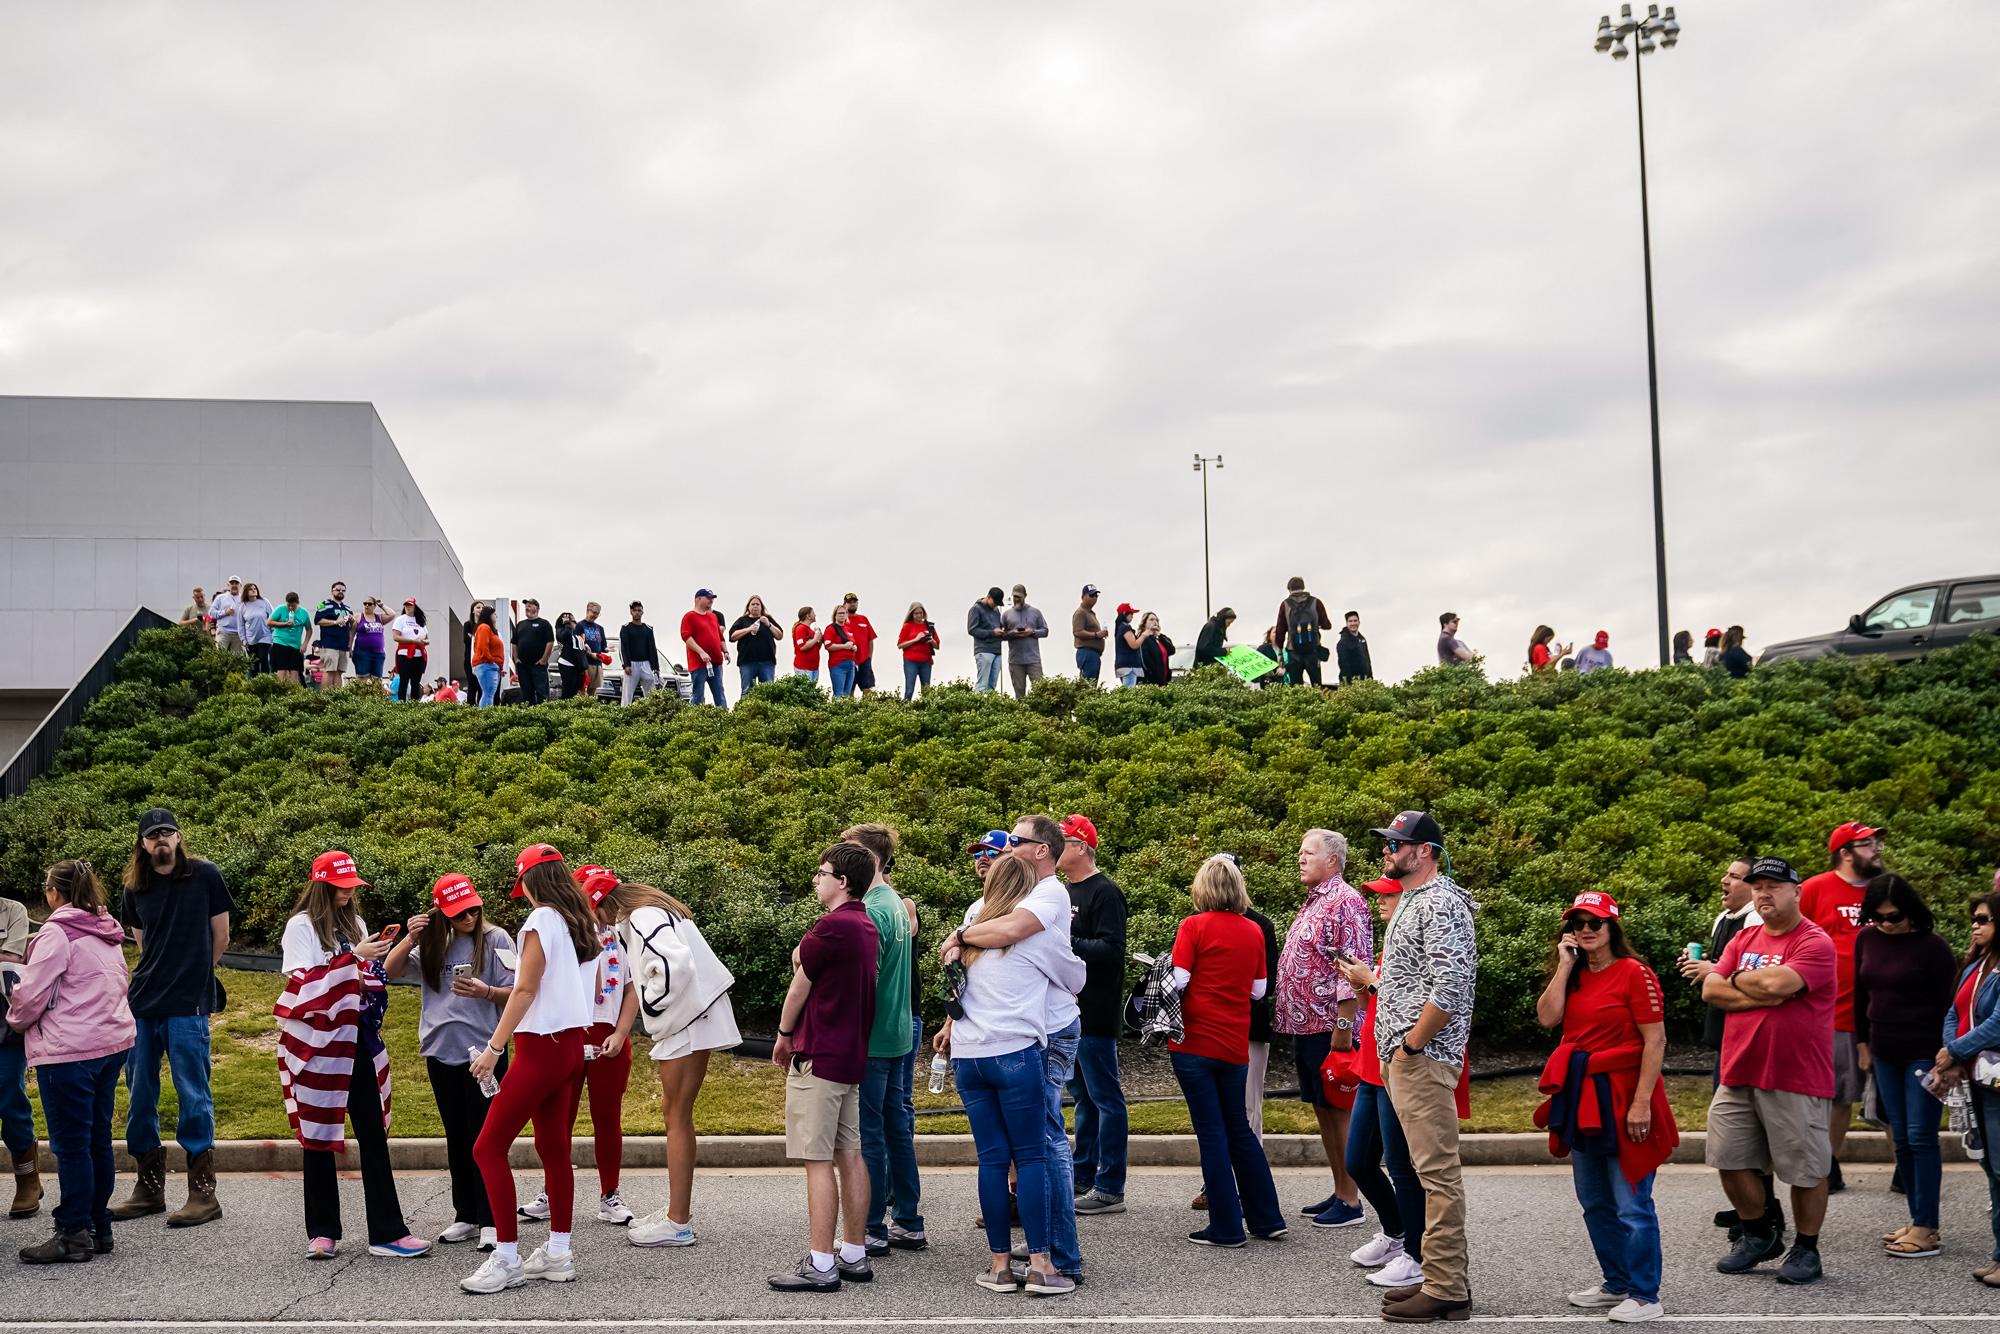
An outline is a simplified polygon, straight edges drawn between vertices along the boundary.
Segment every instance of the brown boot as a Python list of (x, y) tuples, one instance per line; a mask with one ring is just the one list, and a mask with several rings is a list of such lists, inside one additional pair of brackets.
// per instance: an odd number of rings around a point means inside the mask
[(14, 1197), (8, 1215), (11, 1220), (31, 1217), (40, 1211), (43, 1195), (43, 1190), (36, 1164), (38, 1149), (33, 1148), (15, 1156)]
[(130, 1220), (164, 1212), (166, 1208), (165, 1189), (165, 1148), (157, 1148), (137, 1159), (138, 1173), (131, 1195), (108, 1211), (114, 1220)]
[(1470, 1319), (1472, 1305), (1470, 1299), (1449, 1301), (1420, 1292), (1415, 1296), (1383, 1308), (1380, 1318), (1391, 1323), (1433, 1323), (1443, 1321), (1458, 1322)]
[(212, 1150), (207, 1150), (195, 1156), (190, 1162), (188, 1170), (188, 1198), (186, 1204), (168, 1217), (167, 1226), (175, 1228), (196, 1226), (221, 1218), (222, 1211), (216, 1199), (216, 1180)]

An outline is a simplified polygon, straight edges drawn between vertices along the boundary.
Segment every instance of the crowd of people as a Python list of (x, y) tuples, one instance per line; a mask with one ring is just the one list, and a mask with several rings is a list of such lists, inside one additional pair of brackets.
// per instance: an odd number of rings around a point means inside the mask
[[(274, 607), (254, 584), (233, 578), (211, 598), (198, 586), (180, 621), (204, 628), (223, 649), (249, 657), (252, 672), (322, 688), (392, 675), (396, 699), (493, 706), (512, 693), (523, 704), (598, 693), (615, 653), (626, 706), (684, 674), (693, 702), (727, 706), (726, 669), (734, 661), (737, 695), (778, 678), (781, 647), (790, 639), (793, 675), (827, 685), (837, 698), (878, 689), (874, 653), (880, 636), (854, 593), (846, 593), (822, 626), (814, 606), (801, 606), (788, 631), (757, 594), (733, 620), (715, 607), (716, 591), (700, 587), (678, 625), (677, 647), (665, 653), (640, 601), (630, 603), (628, 622), (609, 628), (597, 601), (548, 622), (534, 598), (503, 608), (476, 600), (465, 615), (462, 647), (468, 678), (430, 674), (432, 642), (427, 614), (413, 597), (398, 612), (371, 594), (354, 610), (340, 581), (309, 612), (295, 591)], [(1255, 650), (1275, 665), (1259, 682), (1329, 686), (1374, 679), (1372, 656), (1358, 610), (1347, 610), (1337, 627), (1324, 603), (1295, 575)], [(1176, 647), (1155, 613), (1121, 601), (1107, 629), (1099, 611), (1100, 589), (1086, 584), (1070, 620), (1077, 678), (1102, 684), (1107, 650), (1117, 685), (1166, 684), (1173, 678)], [(966, 612), (975, 691), (999, 690), (1003, 655), (1012, 692), (1021, 697), (1045, 674), (1042, 648), (1051, 626), (1020, 583), (1010, 593), (994, 586)], [(944, 638), (921, 602), (911, 603), (891, 642), (902, 663), (902, 698), (909, 700), (930, 689)], [(1524, 670), (1588, 673), (1615, 666), (1606, 630), (1579, 652), (1542, 624), (1529, 639)], [(1708, 630), (1700, 662), (1742, 678), (1752, 669), (1741, 626)], [(1221, 662), (1230, 651), (1237, 613), (1226, 605), (1204, 620), (1194, 640), (1194, 666)], [(1459, 615), (1447, 611), (1439, 616), (1438, 662), (1447, 665), (1477, 661), (1480, 656), (1459, 637)], [(1692, 635), (1675, 635), (1673, 662), (1693, 665)]]
[[(1343, 834), (1308, 830), (1295, 859), (1306, 901), (1282, 933), (1252, 905), (1233, 853), (1203, 861), (1172, 943), (1127, 999), (1127, 910), (1088, 817), (1029, 814), (968, 844), (982, 893), (939, 944), (948, 1012), (929, 1033), (931, 1089), (954, 1079), (977, 1146), (983, 1289), (1061, 1297), (1085, 1279), (1081, 1218), (1125, 1213), (1128, 1120), (1116, 1044), (1128, 1024), (1167, 1047), (1200, 1151), (1204, 1221), (1186, 1240), (1227, 1249), (1280, 1239), (1290, 1226), (1261, 1142), (1264, 1078), (1274, 1047), (1287, 1046), (1326, 1155), (1329, 1193), (1297, 1210), (1317, 1228), (1376, 1227), (1353, 1253), (1393, 1324), (1461, 1320), (1473, 1309), (1458, 1133), (1466, 1102), (1478, 958), (1473, 897), (1453, 876), (1444, 832), (1429, 813), (1408, 810), (1378, 829), (1383, 874), (1356, 887)], [(283, 932), (279, 1091), (302, 1148), (304, 1255), (326, 1261), (344, 1244), (334, 1158), (351, 1126), (362, 1178), (369, 1255), (404, 1259), (463, 1242), (485, 1255), (460, 1286), (477, 1294), (575, 1278), (572, 1128), (587, 1095), (594, 1125), (600, 1220), (638, 1247), (695, 1245), (693, 1106), (712, 1053), (740, 1046), (729, 973), (681, 901), (539, 843), (519, 852), (510, 891), (528, 911), (517, 935), (491, 922), (469, 876), (440, 876), (427, 911), (372, 930), (362, 913), (363, 869), (340, 849), (318, 856)], [(1704, 1151), (1727, 1201), (1724, 1275), (1775, 1262), (1778, 1283), (1813, 1283), (1848, 1119), (1869, 1082), (1890, 1128), (1910, 1222), (1880, 1240), (1888, 1258), (1939, 1256), (1940, 1120), (1948, 1103), (1974, 1145), (2000, 1138), (2000, 884), (1970, 904), (1971, 950), (1956, 959), (1912, 884), (1884, 868), (1882, 831), (1848, 822), (1829, 835), (1830, 869), (1806, 881), (1782, 858), (1743, 856), (1727, 867), (1710, 940), (1689, 943), (1675, 968), (1707, 1005), (1717, 1062)], [(22, 1070), (34, 1067), (61, 1183), (52, 1237), (20, 1252), (30, 1265), (88, 1261), (113, 1250), (114, 1226), (168, 1211), (158, 1116), (162, 1060), (175, 1083), (188, 1196), (166, 1225), (196, 1227), (218, 1218), (208, 1032), (234, 902), (214, 864), (189, 855), (171, 811), (142, 816), (115, 915), (94, 867), (71, 859), (46, 871), (42, 928), (1, 915), (0, 959), (12, 960), (0, 1121), (15, 1162), (14, 1218), (37, 1213), (42, 1197)], [(913, 1089), (927, 1028), (915, 977), (921, 906), (895, 889), (896, 832), (863, 823), (823, 851), (812, 878), (821, 913), (797, 944), (770, 1058), (784, 1071), (785, 1149), (805, 1170), (804, 1256), (768, 1279), (780, 1291), (820, 1294), (875, 1279), (877, 1260), (930, 1246), (915, 1148)], [(1551, 1154), (1567, 1158), (1599, 1277), (1568, 1300), (1622, 1324), (1661, 1316), (1664, 1263), (1652, 1184), (1680, 1138), (1663, 1083), (1665, 997), (1611, 894), (1584, 889), (1550, 922), (1550, 973), (1535, 1014), (1558, 1038), (1540, 1077)], [(387, 983), (416, 967), (419, 1042), (448, 1147), (453, 1218), (432, 1241), (410, 1233), (388, 1148)], [(622, 1200), (619, 1174), (634, 1031), (643, 1031), (660, 1085), (668, 1197), (641, 1217)], [(125, 1139), (139, 1170), (129, 1197), (113, 1206), (113, 1096), (121, 1073), (130, 1091)], [(520, 1204), (509, 1151), (531, 1126), (542, 1190)], [(1977, 1281), (2000, 1288), (2000, 1177), (1984, 1162), (1994, 1239)], [(121, 948), (128, 928), (140, 952), (129, 980)], [(547, 1237), (523, 1257), (520, 1230), (532, 1224)], [(1064, 1092), (1076, 1101), (1075, 1142), (1064, 1131)]]

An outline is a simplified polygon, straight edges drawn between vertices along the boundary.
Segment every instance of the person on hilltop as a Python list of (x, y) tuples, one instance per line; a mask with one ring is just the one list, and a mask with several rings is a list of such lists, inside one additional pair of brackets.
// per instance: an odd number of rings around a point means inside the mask
[(629, 607), (630, 620), (619, 629), (619, 646), (622, 674), (621, 693), (623, 706), (629, 706), (642, 694), (651, 694), (660, 690), (662, 685), (660, 660), (653, 628), (644, 621), (644, 608), (640, 601), (634, 600)]
[(1662, 1079), (1666, 1042), (1662, 996), (1658, 978), (1627, 944), (1618, 903), (1609, 894), (1584, 890), (1570, 904), (1553, 955), (1550, 978), (1536, 1005), (1538, 1023), (1560, 1030), (1560, 1043), (1544, 1065), (1539, 1088), (1551, 1096), (1536, 1113), (1536, 1125), (1549, 1129), (1551, 1153), (1569, 1157), (1574, 1186), (1601, 1274), (1599, 1285), (1569, 1295), (1570, 1306), (1601, 1311), (1614, 1323), (1638, 1323), (1661, 1317), (1662, 1248), (1653, 1191), (1657, 1171), (1669, 1158), (1680, 1139)]
[(1147, 611), (1139, 618), (1138, 627), (1132, 634), (1142, 667), (1142, 680), (1149, 685), (1168, 685), (1172, 678), (1171, 657), (1176, 647), (1164, 632), (1157, 613)]
[(1685, 629), (1675, 632), (1672, 642), (1672, 655), (1671, 660), (1673, 665), (1692, 665), (1694, 661), (1692, 650), (1693, 639), (1691, 633)]
[(762, 597), (754, 594), (747, 600), (743, 614), (730, 625), (729, 640), (736, 645), (739, 671), (739, 697), (747, 692), (752, 684), (774, 682), (776, 678), (778, 645), (786, 634), (774, 616), (769, 615)]
[(195, 626), (205, 635), (213, 639), (215, 631), (212, 610), (204, 588), (197, 586), (191, 590), (191, 602), (182, 611), (178, 619), (178, 624)]
[[(31, 1103), (25, 1087), (26, 1062), (24, 1045), (0, 1035), (0, 1138), (12, 1157), (14, 1193), (8, 1216), (15, 1219), (33, 1216), (40, 1210), (43, 1190), (38, 1170), (39, 1148)], [(28, 951), (32, 928), (26, 907), (18, 901), (0, 895), (0, 965), (10, 966), (0, 981), (0, 1008), (6, 1004), (7, 988)]]
[(351, 657), (353, 674), (357, 680), (381, 680), (387, 659), (387, 651), (385, 627), (392, 618), (388, 608), (375, 596), (367, 596), (355, 625)]
[[(1703, 979), (1701, 999), (1725, 1014), (1721, 1078), (1709, 1108), (1704, 1162), (1716, 1169), (1743, 1230), (1716, 1266), (1719, 1273), (1740, 1274), (1782, 1255), (1777, 1281), (1790, 1285), (1810, 1284), (1823, 1276), (1818, 1240), (1825, 1217), (1832, 1157), (1826, 1127), (1835, 1086), (1834, 1029), (1837, 953), (1826, 932), (1801, 914), (1798, 873), (1782, 858), (1762, 857), (1747, 874), (1761, 922), (1738, 931)], [(1774, 1217), (1765, 1208), (1762, 1175), (1771, 1171), (1791, 1188), (1795, 1242), (1788, 1253)]]
[(1457, 637), (1461, 619), (1456, 612), (1447, 611), (1439, 615), (1440, 632), (1437, 645), (1438, 662), (1443, 666), (1471, 662), (1477, 655)]
[(1023, 584), (1013, 585), (1011, 604), (1002, 612), (1002, 636), (1007, 641), (1009, 674), (1016, 698), (1024, 698), (1031, 684), (1044, 678), (1039, 641), (1048, 635), (1049, 629), (1043, 614), (1027, 602), (1027, 590)]
[(587, 602), (585, 616), (576, 622), (576, 631), (584, 650), (584, 669), (583, 692), (587, 698), (596, 698), (601, 683), (609, 642), (606, 627), (601, 623), (602, 607), (597, 601)]
[(1934, 1067), (1940, 1091), (1947, 1091), (1963, 1081), (1967, 1083), (1973, 1119), (1988, 1150), (1980, 1162), (1987, 1180), (1993, 1243), (1987, 1263), (1974, 1270), (1974, 1277), (1988, 1287), (2000, 1288), (2000, 1165), (1991, 1146), (2000, 1146), (2000, 1091), (1975, 1079), (1967, 1081), (1974, 1065), (1985, 1051), (2000, 1046), (2000, 931), (1995, 924), (2000, 918), (2000, 872), (1995, 874), (1996, 890), (1970, 900), (1970, 937), (1967, 955), (1958, 974), (1953, 1004), (1942, 1022), (1942, 1045), (1936, 1054)]
[(1609, 633), (1600, 629), (1595, 635), (1592, 644), (1575, 654), (1575, 669), (1581, 675), (1614, 667), (1612, 654), (1609, 650)]
[(864, 847), (874, 860), (876, 870), (862, 902), (877, 935), (875, 1015), (868, 1035), (866, 1068), (860, 1091), (860, 1147), (871, 1186), (863, 1242), (870, 1256), (885, 1256), (891, 1249), (922, 1250), (928, 1245), (921, 1208), (921, 1182), (916, 1159), (912, 1053), (920, 1039), (914, 1023), (912, 1005), (916, 919), (915, 903), (897, 892), (886, 877), (894, 867), (898, 837), (884, 824), (866, 823), (843, 830), (841, 840)]
[(967, 618), (967, 632), (973, 643), (974, 667), (973, 687), (977, 693), (992, 693), (998, 688), (1004, 631), (1003, 615), (999, 607), (1005, 594), (995, 585), (969, 608)]
[(462, 648), (468, 667), (467, 689), (470, 693), (470, 702), (479, 707), (482, 696), (481, 683), (477, 674), (474, 656), (476, 629), (488, 607), (487, 603), (476, 598), (470, 605), (461, 626)]
[(259, 585), (253, 581), (244, 583), (239, 610), (242, 642), (251, 662), (250, 675), (269, 675), (272, 671), (271, 653), (273, 638), (269, 619), (273, 610), (272, 605), (262, 594)]
[(219, 1000), (215, 968), (228, 947), (233, 899), (216, 865), (189, 856), (173, 813), (156, 806), (141, 815), (135, 845), (122, 877), (121, 917), (140, 951), (128, 994), (137, 1032), (125, 1072), (129, 1095), (126, 1148), (139, 1167), (132, 1195), (111, 1210), (113, 1219), (125, 1221), (165, 1212), (165, 1156), (159, 1128), (160, 1065), (164, 1057), (170, 1070), (178, 1109), (177, 1140), (189, 1160), (187, 1202), (167, 1218), (168, 1227), (200, 1226), (221, 1217), (213, 1155), (215, 1123), (210, 1081), (212, 1063), (209, 1019)]
[(1114, 659), (1114, 674), (1121, 688), (1135, 686), (1143, 680), (1144, 666), (1141, 657), (1137, 633), (1133, 624), (1133, 617), (1140, 610), (1131, 603), (1120, 603), (1116, 609), (1113, 633)]
[(415, 702), (419, 699), (425, 670), (428, 664), (429, 634), (426, 615), (415, 598), (405, 598), (401, 612), (390, 625), (389, 634), (393, 640), (397, 678), (396, 699)]
[(903, 656), (904, 700), (914, 699), (920, 684), (925, 693), (929, 693), (935, 655), (941, 641), (935, 626), (929, 619), (927, 611), (921, 602), (912, 602), (898, 634), (897, 645)]
[(1128, 909), (1121, 888), (1098, 867), (1099, 833), (1093, 821), (1080, 814), (1069, 814), (1059, 823), (1065, 846), (1056, 866), (1067, 887), (1073, 913), (1070, 923), (1071, 950), (1085, 963), (1086, 979), (1077, 997), (1080, 1029), (1075, 1068), (1068, 1087), (1075, 1106), (1074, 1209), (1079, 1216), (1123, 1213), (1128, 1158), (1129, 1116), (1119, 1074), (1117, 1043), (1123, 1027)]
[(347, 587), (344, 581), (335, 581), (330, 588), (329, 597), (321, 602), (313, 613), (312, 621), (316, 637), (322, 677), (321, 684), (325, 689), (339, 689), (344, 675), (352, 664), (353, 639), (358, 618), (354, 610), (345, 603)]
[(1197, 635), (1194, 662), (1195, 667), (1219, 663), (1228, 651), (1228, 634), (1237, 616), (1232, 607), (1224, 606), (1209, 617)]
[(1344, 685), (1354, 681), (1373, 679), (1372, 656), (1365, 636), (1361, 630), (1361, 619), (1357, 610), (1344, 612), (1343, 625), (1336, 643), (1336, 655), (1340, 683)]
[(1724, 633), (1717, 662), (1735, 679), (1745, 679), (1749, 674), (1753, 665), (1752, 657), (1744, 647), (1745, 630), (1741, 625), (1732, 625)]
[(271, 659), (273, 674), (281, 681), (293, 684), (303, 684), (304, 663), (303, 646), (310, 627), (310, 616), (302, 606), (300, 595), (295, 591), (285, 593), (284, 605), (270, 612), (267, 618), (271, 640)]
[(1296, 685), (1308, 680), (1316, 687), (1322, 684), (1321, 665), (1329, 656), (1323, 639), (1333, 624), (1323, 601), (1309, 592), (1302, 576), (1292, 576), (1287, 583), (1287, 594), (1278, 609), (1275, 625), (1277, 640), (1285, 655), (1287, 683)]
[(834, 607), (830, 624), (821, 637), (825, 651), (832, 694), (837, 698), (849, 698), (855, 693), (858, 671), (858, 645), (849, 625), (850, 617), (844, 604)]
[(858, 595), (849, 591), (843, 598), (843, 605), (847, 613), (847, 628), (855, 643), (855, 690), (864, 693), (877, 688), (877, 680), (872, 661), (873, 648), (879, 636), (868, 617), (860, 611)]
[(210, 603), (209, 617), (214, 627), (216, 646), (224, 651), (242, 656), (246, 654), (245, 642), (242, 632), (241, 602), (242, 582), (239, 577), (231, 577), (227, 582), (227, 587), (215, 594)]
[(583, 689), (587, 656), (583, 638), (578, 632), (576, 619), (573, 613), (565, 611), (559, 614), (554, 624), (556, 639), (556, 650), (553, 662), (559, 675), (559, 697), (566, 700), (577, 697)]
[(1101, 592), (1094, 584), (1085, 584), (1082, 589), (1079, 606), (1072, 613), (1072, 633), (1079, 679), (1097, 683), (1101, 677), (1103, 654), (1108, 638), (1095, 609)]
[(1572, 654), (1573, 645), (1554, 643), (1555, 633), (1552, 627), (1542, 623), (1532, 634), (1527, 654), (1527, 665), (1531, 674), (1554, 670), (1558, 662)]
[(522, 601), (523, 616), (514, 623), (510, 636), (516, 676), (520, 687), (519, 701), (524, 704), (547, 703), (549, 696), (548, 666), (557, 648), (554, 626), (540, 615), (540, 605), (537, 599), (527, 598)]
[(494, 707), (499, 703), (505, 659), (505, 645), (497, 633), (495, 608), (481, 604), (476, 614), (469, 661), (477, 691), (477, 707), (483, 709)]
[(1704, 638), (1704, 649), (1701, 665), (1705, 667), (1712, 667), (1718, 665), (1724, 632), (1719, 628), (1709, 628)]
[(794, 675), (819, 683), (823, 635), (816, 627), (816, 611), (811, 605), (798, 608), (797, 618), (791, 632), (794, 661)]
[(1867, 1080), (1858, 1060), (1855, 1032), (1854, 985), (1855, 943), (1864, 923), (1862, 909), (1868, 883), (1883, 872), (1882, 830), (1851, 820), (1836, 827), (1828, 836), (1829, 869), (1806, 880), (1799, 888), (1800, 912), (1831, 938), (1837, 966), (1832, 1053), (1834, 1076), (1829, 1134), (1832, 1156), (1828, 1189), (1835, 1194), (1845, 1188), (1839, 1159), (1855, 1105), (1863, 1100)]
[(691, 679), (691, 702), (698, 705), (704, 702), (704, 688), (712, 696), (711, 703), (727, 708), (721, 671), (729, 656), (723, 637), (723, 625), (720, 616), (712, 610), (716, 593), (703, 587), (695, 591), (692, 609), (684, 613), (680, 625), (680, 638), (686, 651), (686, 663)]

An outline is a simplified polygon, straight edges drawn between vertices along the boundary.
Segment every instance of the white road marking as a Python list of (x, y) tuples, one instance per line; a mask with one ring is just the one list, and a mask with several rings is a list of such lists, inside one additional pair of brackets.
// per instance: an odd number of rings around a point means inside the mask
[[(582, 1325), (610, 1329), (828, 1329), (874, 1327), (956, 1327), (1135, 1326), (1381, 1325), (1378, 1314), (1286, 1315), (1066, 1315), (1053, 1311), (1045, 1316), (982, 1316), (971, 1314), (938, 1316), (771, 1317), (611, 1319), (601, 1317), (448, 1319), (153, 1320), (146, 1319), (55, 1321), (0, 1320), (0, 1331), (89, 1327), (119, 1330), (189, 1330), (238, 1328), (320, 1330), (565, 1329)], [(1669, 1313), (1659, 1323), (1805, 1324), (1822, 1325), (1877, 1323), (1993, 1323), (2000, 1318), (1993, 1313), (1846, 1312), (1765, 1314), (1764, 1313)], [(1602, 1315), (1563, 1313), (1542, 1315), (1474, 1315), (1465, 1323), (1503, 1325), (1546, 1324), (1586, 1324), (1601, 1328), (1606, 1324)]]

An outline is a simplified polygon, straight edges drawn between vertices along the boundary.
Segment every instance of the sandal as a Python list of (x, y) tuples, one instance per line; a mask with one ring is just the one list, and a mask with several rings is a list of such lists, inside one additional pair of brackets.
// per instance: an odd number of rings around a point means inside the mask
[(1893, 1231), (1881, 1235), (1882, 1244), (1886, 1247), (1903, 1239), (1906, 1234), (1913, 1230), (1911, 1225), (1906, 1225)]
[(1884, 1251), (1893, 1258), (1927, 1258), (1939, 1255), (1941, 1248), (1937, 1230), (1911, 1227), (1900, 1240), (1885, 1245)]

